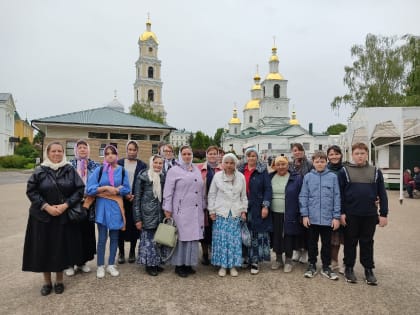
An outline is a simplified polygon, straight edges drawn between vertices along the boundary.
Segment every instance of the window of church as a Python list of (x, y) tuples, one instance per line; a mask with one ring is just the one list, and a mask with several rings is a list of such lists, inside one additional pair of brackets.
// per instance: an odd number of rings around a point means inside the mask
[(135, 140), (147, 140), (147, 135), (143, 134), (131, 134), (130, 137), (130, 139)]
[(268, 150), (270, 150), (272, 149), (272, 143), (268, 143), (268, 148), (267, 146)]
[(110, 139), (123, 139), (128, 140), (128, 134), (114, 133), (110, 133)]
[(88, 138), (99, 139), (108, 139), (108, 133), (102, 133), (92, 132), (88, 132)]
[(237, 127), (235, 127), (234, 130), (234, 134), (237, 134)]
[(263, 88), (263, 97), (265, 97), (265, 85)]
[(152, 90), (148, 90), (148, 101), (153, 102), (154, 100), (154, 91)]
[(279, 98), (280, 96), (280, 87), (277, 83), (276, 85), (275, 83), (273, 92), (274, 98)]
[(150, 141), (160, 141), (161, 140), (160, 135), (150, 135)]
[(303, 142), (302, 144), (305, 151), (309, 151), (310, 149), (310, 143), (306, 142)]
[(152, 53), (153, 52), (153, 48), (151, 47), (148, 48), (149, 53)]
[(253, 116), (251, 116), (253, 115), (249, 116), (249, 123), (252, 123), (253, 121)]
[(154, 71), (153, 67), (148, 67), (148, 78), (153, 78), (154, 72)]

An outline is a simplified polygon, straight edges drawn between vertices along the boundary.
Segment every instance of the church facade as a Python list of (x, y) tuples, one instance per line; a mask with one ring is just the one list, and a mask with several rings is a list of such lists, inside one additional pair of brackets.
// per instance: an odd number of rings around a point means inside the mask
[(302, 143), (308, 156), (319, 150), (326, 150), (329, 145), (338, 143), (338, 137), (330, 136), (313, 132), (312, 124), (309, 124), (308, 130), (301, 126), (296, 118), (296, 112), (292, 111), (291, 118), (289, 115), (289, 100), (287, 90), (287, 86), (288, 82), (279, 71), (279, 59), (277, 55), (277, 47), (272, 47), (272, 54), (269, 59), (269, 72), (262, 82), (257, 69), (257, 72), (254, 77), (254, 83), (251, 89), (251, 100), (245, 104), (243, 111), (243, 121), (238, 116), (238, 110), (235, 108), (231, 119), (228, 124), (228, 128), (224, 134), (222, 140), (224, 151), (233, 151), (241, 157), (246, 148), (255, 147), (263, 158), (268, 156), (284, 154), (289, 155), (292, 144), (297, 142)]

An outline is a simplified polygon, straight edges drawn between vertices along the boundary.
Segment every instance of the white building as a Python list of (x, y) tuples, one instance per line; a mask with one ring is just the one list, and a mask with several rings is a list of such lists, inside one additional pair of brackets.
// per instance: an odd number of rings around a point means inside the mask
[(296, 113), (292, 111), (291, 119), (289, 115), (289, 99), (287, 93), (287, 86), (288, 82), (279, 71), (279, 59), (277, 55), (277, 48), (273, 47), (269, 62), (269, 72), (263, 81), (260, 83), (261, 78), (258, 73), (254, 76), (254, 83), (251, 89), (251, 99), (245, 106), (243, 110), (243, 124), (238, 116), (237, 109), (235, 108), (231, 119), (228, 124), (228, 130), (223, 136), (222, 141), (222, 145), (225, 151), (229, 151), (234, 150), (238, 155), (242, 155), (245, 149), (249, 147), (255, 147), (259, 153), (265, 156), (284, 154), (290, 154), (290, 149), (292, 144), (297, 142), (302, 143), (308, 156), (319, 150), (326, 150), (329, 145), (338, 143), (338, 137), (333, 137), (323, 134), (313, 132), (311, 123), (308, 130), (301, 126), (296, 118)]
[(175, 147), (179, 147), (183, 145), (190, 145), (190, 140), (191, 136), (194, 136), (194, 133), (190, 131), (186, 131), (185, 129), (181, 129), (183, 130), (178, 130), (172, 131), (169, 137), (169, 143)]
[(0, 93), (0, 156), (13, 155), (14, 151), (14, 142), (12, 141), (14, 136), (15, 121), (14, 118), (16, 109), (12, 95), (13, 94), (7, 93)]

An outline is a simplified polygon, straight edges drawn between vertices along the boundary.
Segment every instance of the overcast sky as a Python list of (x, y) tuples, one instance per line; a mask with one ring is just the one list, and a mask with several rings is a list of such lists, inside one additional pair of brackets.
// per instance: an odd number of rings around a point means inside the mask
[(280, 61), (279, 71), (288, 81), (288, 96), (290, 100), (290, 113), (294, 107), (301, 125), (307, 129), (309, 122), (313, 122), (315, 131), (325, 131), (330, 124), (346, 122), (351, 109), (345, 108), (338, 113), (331, 111), (330, 104), (334, 97), (346, 93), (343, 83), (344, 66), (351, 64), (350, 49), (353, 44), (362, 44), (368, 33), (385, 35), (420, 34), (420, 0), (291, 1), (271, 0), (232, 0), (208, 1), (186, 0), (115, 1), (95, 0), (0, 0), (0, 92), (8, 92), (13, 94), (19, 114), (28, 120), (103, 106), (112, 101), (115, 89), (127, 112), (134, 99), (135, 63), (139, 56), (137, 40), (145, 30), (146, 14), (150, 12), (152, 28), (159, 40), (159, 58), (162, 62), (163, 103), (167, 112), (167, 124), (193, 131), (201, 130), (213, 137), (216, 128), (226, 127), (236, 102), (242, 121), (242, 111), (249, 98), (257, 63), (261, 78), (266, 77), (274, 35)]

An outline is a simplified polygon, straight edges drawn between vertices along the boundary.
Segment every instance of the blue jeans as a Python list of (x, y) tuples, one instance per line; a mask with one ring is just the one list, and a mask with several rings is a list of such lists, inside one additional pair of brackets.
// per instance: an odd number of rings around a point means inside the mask
[[(98, 232), (97, 256), (97, 266), (103, 266), (104, 264), (106, 243), (108, 235), (108, 229), (105, 225), (97, 224)], [(110, 244), (110, 252), (108, 261), (108, 265), (114, 265), (118, 244), (119, 230), (109, 230)]]

